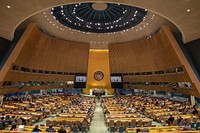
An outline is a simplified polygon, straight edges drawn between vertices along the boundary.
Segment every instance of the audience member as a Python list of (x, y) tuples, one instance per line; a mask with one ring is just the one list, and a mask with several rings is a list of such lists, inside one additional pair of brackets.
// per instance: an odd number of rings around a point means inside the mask
[(35, 128), (31, 131), (34, 132), (38, 132), (42, 130), (40, 130), (38, 125), (35, 125)]
[(167, 121), (168, 125), (171, 125), (173, 123), (174, 119), (174, 118), (171, 114)]
[(16, 122), (12, 122), (12, 125), (10, 130), (16, 130)]
[(63, 125), (61, 125), (59, 131), (58, 129), (58, 133), (66, 133), (66, 130), (65, 130)]
[(46, 132), (55, 132), (55, 129), (51, 126), (53, 125), (49, 125), (49, 128), (46, 128)]

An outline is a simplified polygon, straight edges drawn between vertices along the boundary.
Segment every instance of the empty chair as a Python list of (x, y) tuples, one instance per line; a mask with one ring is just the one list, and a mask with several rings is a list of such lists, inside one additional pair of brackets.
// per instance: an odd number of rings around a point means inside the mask
[(77, 127), (80, 128), (81, 126), (81, 122), (79, 121), (75, 121), (75, 125), (79, 126)]
[(122, 126), (120, 126), (118, 130), (119, 133), (121, 133), (125, 131), (124, 127)]
[(20, 119), (17, 120), (17, 125), (22, 125), (22, 120)]
[(108, 127), (114, 126), (114, 120), (109, 120), (108, 126), (110, 126)]
[(87, 121), (83, 121), (82, 124), (82, 126), (85, 126), (88, 130), (88, 125)]
[(33, 115), (32, 113), (32, 122), (36, 122), (37, 120), (37, 119), (36, 115)]
[(53, 123), (49, 120), (46, 120), (46, 126), (48, 126), (52, 124)]
[(117, 121), (116, 124), (116, 128), (118, 129), (121, 125), (121, 121)]
[(57, 126), (58, 124), (58, 122), (54, 120), (52, 122), (52, 126)]
[(87, 133), (87, 127), (86, 126), (82, 126), (81, 129), (81, 131), (82, 133), (85, 132)]
[(167, 121), (165, 117), (163, 120), (163, 124), (164, 126), (167, 125)]
[(134, 119), (132, 119), (130, 123), (130, 126), (135, 127), (136, 125), (136, 120)]
[(109, 129), (110, 132), (115, 132), (116, 130), (115, 126), (111, 126)]
[(194, 118), (192, 122), (197, 123), (197, 118)]
[(61, 124), (65, 126), (66, 124), (67, 126), (67, 121), (66, 120), (62, 120)]
[(75, 124), (72, 128), (72, 132), (78, 132), (79, 130), (78, 126), (76, 125)]
[(67, 126), (71, 128), (72, 126), (72, 122), (71, 121), (67, 121), (66, 123), (66, 127)]
[(158, 121), (158, 122), (162, 122), (163, 118), (164, 120), (164, 115), (160, 115)]
[(151, 127), (152, 125), (152, 121), (148, 121), (147, 124), (143, 125), (146, 127)]
[(128, 128), (130, 126), (128, 121), (125, 121), (123, 124), (124, 129)]
[(139, 127), (143, 126), (142, 125), (142, 120), (140, 120), (138, 121), (136, 126)]

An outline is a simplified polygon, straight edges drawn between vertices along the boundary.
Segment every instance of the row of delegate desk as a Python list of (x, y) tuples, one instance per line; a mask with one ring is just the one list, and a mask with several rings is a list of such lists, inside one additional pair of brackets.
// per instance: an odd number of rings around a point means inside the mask
[[(79, 127), (78, 123), (80, 123), (82, 126), (82, 122), (85, 120), (87, 120), (88, 124), (87, 122), (88, 127), (90, 125), (91, 119), (93, 116), (96, 105), (95, 100), (94, 98), (88, 98), (86, 97), (84, 98), (80, 96), (64, 96), (60, 95), (62, 96), (47, 97), (39, 98), (36, 99), (34, 104), (40, 105), (44, 105), (45, 106), (40, 106), (40, 108), (52, 107), (53, 108), (49, 108), (49, 114), (52, 113), (56, 112), (57, 114), (55, 118), (48, 118), (49, 124), (45, 124), (47, 125), (51, 124), (56, 127), (57, 126), (63, 125), (69, 127), (70, 129), (75, 122)], [(26, 118), (27, 116), (32, 117), (32, 115), (38, 115), (38, 117), (40, 113), (43, 115), (42, 111), (36, 112), (31, 111), (35, 108), (31, 107), (31, 110), (21, 110), (17, 111), (15, 105), (19, 105), (26, 106), (24, 105), (29, 103), (26, 101), (22, 102), (24, 103), (14, 103), (14, 107), (12, 104), (12, 108), (15, 110), (12, 110), (12, 114), (4, 114), (7, 116), (20, 115), (20, 117), (22, 117)], [(31, 124), (32, 121), (29, 122), (31, 123), (26, 125), (31, 125), (32, 123)], [(4, 108), (1, 110), (5, 109), (6, 110), (8, 108)], [(27, 118), (27, 122), (28, 120), (30, 118)], [(6, 106), (3, 107), (7, 107), (7, 104)], [(44, 118), (39, 118), (42, 119)], [(20, 125), (22, 124), (17, 124)]]
[[(18, 126), (17, 125), (17, 130), (16, 131), (12, 131), (8, 130), (10, 129), (10, 125), (6, 130), (0, 130), (0, 133), (32, 133), (32, 131), (34, 127), (35, 126), (25, 126), (23, 130), (23, 131), (18, 130)], [(43, 131), (39, 132), (40, 133), (50, 133), (48, 132), (44, 132), (47, 130), (45, 129), (49, 127), (47, 126), (40, 126), (39, 129)], [(54, 128), (56, 132), (51, 132), (54, 133), (59, 133), (57, 132), (59, 129), (59, 127), (52, 127)], [(64, 129), (67, 131), (65, 132), (70, 133), (71, 129), (68, 127)]]
[[(130, 126), (134, 126), (138, 125), (141, 126), (149, 124), (150, 127), (152, 125), (151, 120), (144, 118), (140, 117), (142, 116), (134, 112), (130, 112), (130, 111), (125, 108), (127, 107), (125, 107), (120, 104), (112, 104), (112, 102), (113, 102), (111, 98), (108, 98), (107, 102), (102, 102), (101, 105), (103, 109), (104, 114), (104, 118), (106, 123), (108, 127), (112, 126), (112, 123), (117, 129), (120, 126), (125, 126), (124, 124), (125, 122), (129, 124), (124, 128), (126, 128)], [(136, 122), (135, 125), (132, 125), (132, 121), (134, 121)], [(120, 122), (121, 124), (119, 125), (116, 123)]]
[(39, 121), (53, 113), (55, 113), (61, 110), (65, 110), (64, 109), (72, 104), (71, 99), (74, 99), (74, 96), (68, 96), (60, 95), (58, 96), (44, 96), (33, 98), (31, 101), (27, 100), (23, 100), (23, 102), (7, 101), (4, 102), (2, 107), (0, 109), (0, 117), (5, 117), (5, 121), (10, 118), (14, 117), (18, 125), (22, 124), (20, 120), (18, 123), (19, 118), (21, 118), (21, 117), (26, 120), (26, 125), (32, 125), (32, 122), (36, 122)]
[(94, 98), (84, 98), (81, 103), (80, 101), (78, 105), (73, 105), (73, 104), (61, 113), (55, 116), (57, 117), (53, 118), (49, 118), (47, 121), (46, 119), (46, 125), (51, 124), (55, 125), (53, 126), (59, 125), (63, 125), (71, 127), (75, 124), (76, 124), (80, 129), (83, 124), (84, 120), (85, 121), (88, 123), (85, 126), (89, 127), (93, 116), (96, 105), (95, 100)]
[[(133, 109), (141, 114), (143, 114), (150, 118), (152, 118), (160, 122), (164, 122), (164, 120), (167, 120), (170, 114), (175, 118), (175, 120), (181, 116), (185, 121), (192, 123), (192, 122), (196, 122), (199, 117), (194, 115), (190, 115), (191, 112), (184, 114), (178, 110), (181, 108), (180, 104), (176, 102), (170, 101), (165, 102), (165, 106), (161, 106), (160, 107), (161, 103), (160, 101), (158, 106), (155, 106), (155, 102), (153, 101), (156, 99), (149, 99), (147, 100), (141, 96), (122, 96), (124, 97), (107, 98), (103, 99), (101, 104), (105, 115), (105, 120), (108, 126), (109, 126), (109, 122), (114, 120), (114, 125), (116, 126), (117, 121), (119, 121), (124, 122), (128, 120), (129, 124), (129, 126), (133, 126), (131, 124), (131, 120), (135, 119), (137, 121), (142, 120), (142, 125), (137, 125), (136, 123), (136, 126), (148, 126), (151, 124), (147, 124), (149, 120), (150, 119), (140, 118), (136, 112), (135, 116), (131, 109)], [(174, 131), (178, 130), (168, 126), (166, 127), (160, 127), (160, 129), (154, 128), (156, 127), (149, 127), (152, 128), (150, 132), (155, 132), (160, 131), (163, 129), (162, 131), (169, 131), (167, 130)], [(127, 128), (127, 132), (135, 132), (137, 128)], [(149, 100), (152, 102), (148, 103), (148, 101)], [(145, 107), (145, 109), (144, 110), (141, 108)]]
[(136, 132), (139, 128), (139, 133), (148, 132), (154, 133), (158, 132), (159, 133), (159, 132), (166, 133), (199, 133), (199, 131), (189, 130), (185, 130), (185, 127), (183, 126), (160, 126), (156, 127), (144, 127), (132, 128), (128, 128), (126, 129), (126, 133), (136, 133)]

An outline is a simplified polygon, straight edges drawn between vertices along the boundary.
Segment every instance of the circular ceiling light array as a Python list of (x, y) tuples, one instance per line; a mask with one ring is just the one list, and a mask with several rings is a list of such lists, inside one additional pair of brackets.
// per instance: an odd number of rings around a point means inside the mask
[(75, 30), (84, 32), (89, 33), (111, 33), (115, 34), (115, 32), (123, 31), (123, 32), (139, 24), (144, 20), (145, 20), (145, 16), (147, 15), (147, 10), (131, 6), (123, 5), (119, 4), (101, 3), (78, 3), (80, 4), (75, 4), (65, 5), (57, 7), (52, 8), (51, 11), (51, 15), (52, 13), (54, 19), (64, 26), (68, 27)]

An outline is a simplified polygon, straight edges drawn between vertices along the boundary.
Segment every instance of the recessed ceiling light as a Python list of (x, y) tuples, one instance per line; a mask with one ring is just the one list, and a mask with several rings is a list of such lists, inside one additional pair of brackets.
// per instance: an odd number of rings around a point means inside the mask
[(187, 9), (187, 12), (190, 12), (190, 9)]
[(7, 8), (10, 8), (9, 4), (8, 6), (7, 4)]

